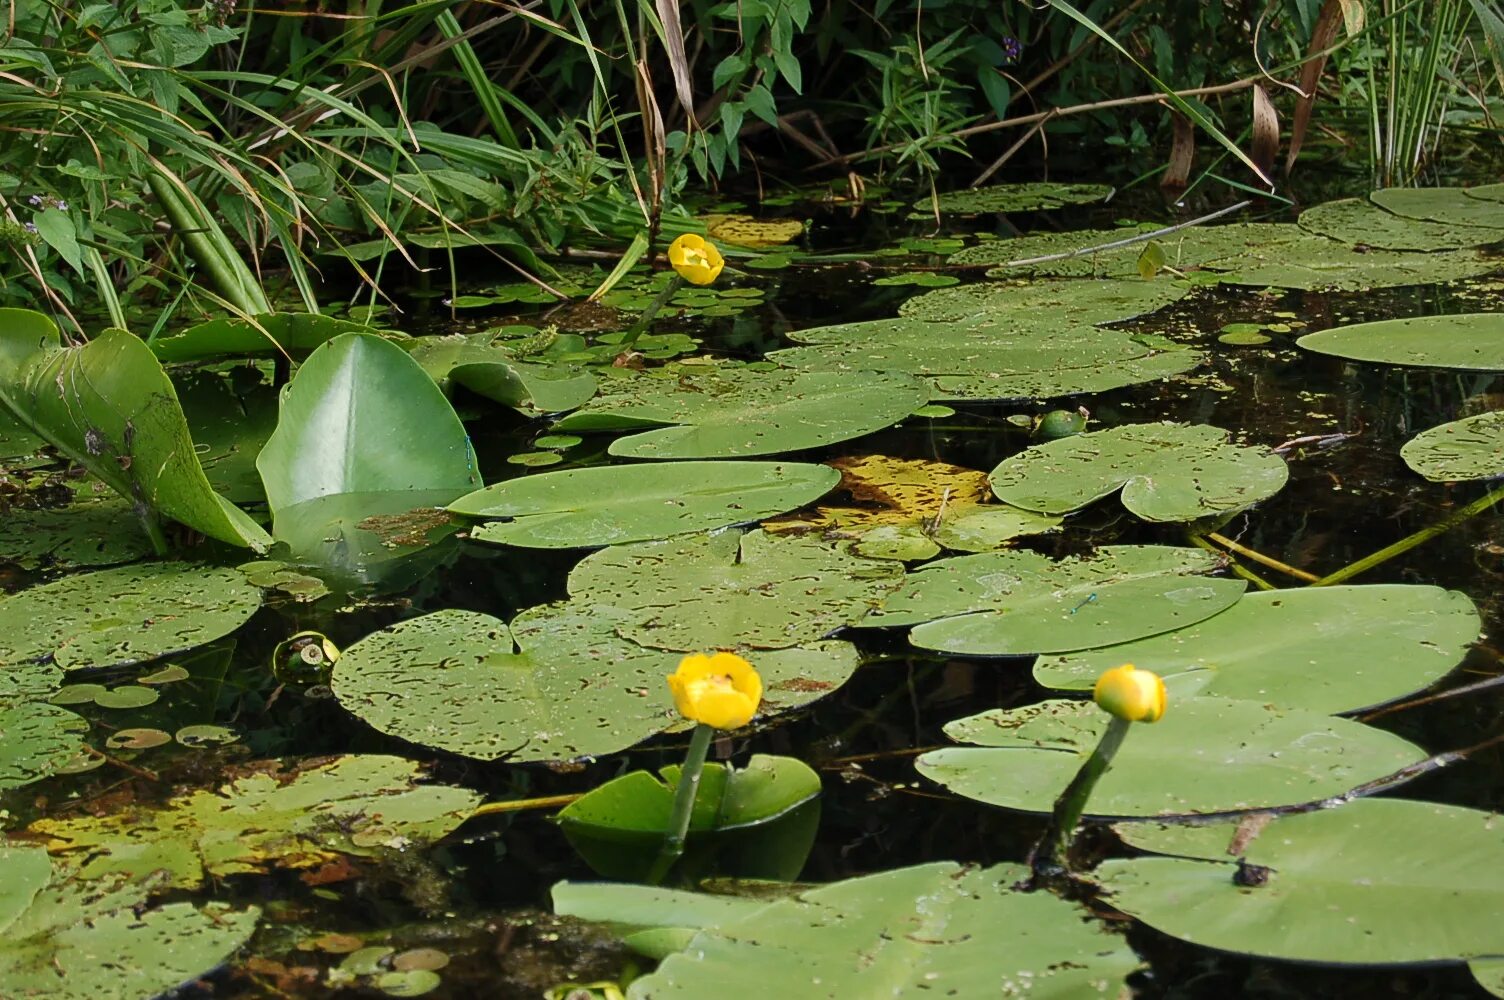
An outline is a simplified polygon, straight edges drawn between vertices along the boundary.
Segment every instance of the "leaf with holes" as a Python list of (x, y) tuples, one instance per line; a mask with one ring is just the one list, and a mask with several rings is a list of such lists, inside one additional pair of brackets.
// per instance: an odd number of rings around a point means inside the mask
[(1405, 444), (1401, 450), (1401, 456), (1410, 468), (1431, 481), (1444, 482), (1494, 479), (1504, 475), (1504, 411), (1492, 411), (1448, 423), (1426, 430)]

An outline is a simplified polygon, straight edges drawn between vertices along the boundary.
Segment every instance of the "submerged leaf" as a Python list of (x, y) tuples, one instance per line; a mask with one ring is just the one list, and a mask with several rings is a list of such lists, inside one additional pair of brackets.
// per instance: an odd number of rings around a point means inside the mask
[(1444, 482), (1494, 479), (1504, 475), (1504, 411), (1493, 411), (1476, 415), (1431, 428), (1416, 436), (1402, 447), (1401, 456), (1410, 468), (1431, 481)]

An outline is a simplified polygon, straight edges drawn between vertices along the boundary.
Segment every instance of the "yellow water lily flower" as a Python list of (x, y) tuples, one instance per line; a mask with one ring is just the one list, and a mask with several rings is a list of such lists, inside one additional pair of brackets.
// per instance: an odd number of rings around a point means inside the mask
[(1130, 663), (1103, 672), (1096, 682), (1093, 693), (1096, 704), (1114, 716), (1132, 722), (1155, 722), (1164, 715), (1167, 705), (1166, 687), (1160, 677), (1152, 671), (1137, 669)]
[(696, 285), (710, 285), (723, 270), (725, 260), (714, 245), (698, 234), (686, 233), (676, 238), (670, 245), (667, 252), (668, 258), (675, 271), (687, 281)]
[(762, 679), (748, 661), (733, 653), (717, 652), (710, 655), (697, 653), (686, 656), (668, 681), (678, 711), (689, 720), (727, 731), (746, 725), (757, 711), (762, 695)]

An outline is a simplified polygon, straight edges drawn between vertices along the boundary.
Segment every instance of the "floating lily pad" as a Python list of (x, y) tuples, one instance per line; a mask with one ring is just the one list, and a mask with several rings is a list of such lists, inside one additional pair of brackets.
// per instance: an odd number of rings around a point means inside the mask
[(1284, 459), (1265, 450), (1228, 444), (1228, 433), (1212, 426), (1163, 423), (1124, 426), (1082, 434), (1034, 446), (996, 466), (989, 476), (998, 499), (1024, 509), (1056, 515), (1078, 509), (1121, 490), (1123, 505), (1138, 517), (1151, 521), (1187, 521), (1242, 509), (1277, 493), (1289, 475)]
[(1385, 320), (1342, 326), (1302, 336), (1297, 342), (1301, 348), (1347, 359), (1400, 365), (1490, 371), (1504, 370), (1504, 313), (1472, 313)]
[(151, 542), (129, 502), (117, 495), (83, 500), (62, 508), (34, 509), (11, 508), (0, 522), (0, 561), (9, 561), (28, 569), (50, 566), (58, 568), (107, 566), (134, 561), (152, 553)]
[(23, 786), (55, 773), (80, 754), (84, 747), (82, 736), (89, 728), (88, 723), (72, 713), (50, 704), (0, 699), (0, 792)]
[[(899, 308), (899, 317), (942, 323), (959, 323), (981, 330), (1017, 330), (1041, 334), (1086, 325), (1122, 321), (1155, 311), (1184, 297), (1192, 287), (1183, 282), (1131, 280), (1080, 280), (1021, 283), (993, 281), (933, 290), (907, 300)], [(869, 331), (881, 320), (864, 323), (822, 327), (790, 333), (791, 338), (803, 343), (848, 341), (856, 331)]]
[[(271, 384), (257, 379), (247, 386), (235, 378), (200, 369), (173, 377), (198, 452), (199, 460), (210, 483), (221, 495), (235, 503), (253, 503), (265, 500), (264, 488), (254, 461), (275, 429), (278, 415), (278, 394)], [(236, 373), (247, 371), (257, 375), (254, 369), (237, 368)]]
[(890, 275), (876, 279), (873, 284), (879, 287), (896, 287), (907, 286), (931, 288), (947, 287), (959, 284), (961, 279), (955, 275), (932, 271), (918, 271)]
[(992, 240), (961, 251), (951, 258), (951, 264), (994, 265), (986, 274), (993, 278), (1040, 277), (1087, 277), (1128, 279), (1115, 284), (1178, 287), (1183, 295), (1190, 286), (1161, 277), (1145, 280), (1139, 259), (1151, 242), (1164, 257), (1159, 267), (1184, 272), (1205, 267), (1220, 259), (1236, 256), (1252, 248), (1272, 246), (1303, 235), (1299, 228), (1291, 224), (1238, 223), (1225, 225), (1191, 227), (1147, 238), (1160, 227), (1147, 224), (1109, 229), (1033, 233), (1007, 240)]
[(1498, 923), (1479, 916), (1504, 911), (1504, 851), (1496, 814), (1461, 807), (1394, 799), (1363, 799), (1332, 809), (1275, 818), (1254, 836), (1242, 835), (1236, 854), (1267, 870), (1266, 883), (1246, 888), (1233, 881), (1238, 864), (1227, 848), (1239, 831), (1234, 823), (1190, 828), (1166, 828), (1145, 824), (1122, 825), (1119, 832), (1134, 846), (1176, 857), (1144, 857), (1106, 862), (1095, 871), (1116, 906), (1162, 932), (1195, 944), (1243, 954), (1289, 960), (1331, 963), (1382, 964), (1464, 960), (1477, 956), (1496, 956), (1501, 949)]
[(97, 695), (94, 701), (99, 707), (111, 709), (131, 709), (145, 707), (159, 700), (160, 692), (152, 688), (140, 685), (130, 684), (110, 689)]
[[(732, 768), (716, 763), (706, 764), (695, 799), (684, 859), (678, 862), (679, 871), (702, 870), (712, 865), (720, 875), (788, 881), (798, 877), (813, 844), (818, 827), (820, 775), (796, 758), (754, 755), (744, 768)], [(561, 811), (556, 818), (571, 844), (601, 877), (642, 882), (652, 869), (669, 825), (681, 768), (673, 764), (662, 771), (662, 780), (646, 771), (632, 771), (593, 789)]]
[(1479, 986), (1494, 996), (1499, 997), (1504, 997), (1504, 959), (1480, 959), (1469, 962), (1469, 968)]
[(1399, 216), (1452, 225), (1504, 229), (1504, 204), (1496, 200), (1470, 195), (1462, 188), (1445, 187), (1441, 188), (1390, 188), (1373, 191), (1369, 196), (1371, 201), (1385, 210)]
[[(939, 211), (946, 214), (965, 214), (1002, 213), (1054, 209), (1070, 205), (1090, 204), (1107, 200), (1114, 192), (1114, 188), (1107, 185), (1082, 183), (1027, 182), (1002, 184), (943, 193), (938, 196)], [(926, 198), (915, 202), (912, 207), (916, 212), (932, 214), (936, 204)]]
[(471, 532), (471, 538), (502, 544), (549, 548), (590, 547), (654, 539), (759, 520), (807, 504), (832, 489), (840, 478), (838, 471), (823, 465), (757, 462), (681, 462), (577, 469), (507, 480), (462, 497), (448, 507), (452, 512), (471, 517), (507, 520), (484, 525)]
[[(1319, 801), (1389, 774), (1425, 758), (1424, 750), (1394, 735), (1349, 720), (1300, 709), (1278, 708), (1244, 700), (1201, 697), (1173, 701), (1163, 718), (1153, 724), (1135, 726), (1086, 804), (1089, 816), (1148, 817), (1262, 809)], [(976, 745), (927, 752), (917, 760), (920, 773), (960, 795), (1005, 808), (1049, 813), (1057, 796), (1095, 748), (1112, 718), (1090, 701), (1051, 701), (1013, 710), (995, 710), (949, 723), (944, 730), (953, 739)]]
[(128, 728), (115, 731), (106, 741), (106, 747), (112, 749), (146, 750), (172, 742), (174, 736), (162, 730), (151, 728)]
[(1390, 250), (1431, 251), (1485, 246), (1504, 240), (1504, 233), (1497, 228), (1462, 223), (1448, 224), (1409, 218), (1389, 212), (1364, 199), (1348, 198), (1316, 205), (1302, 212), (1299, 219), (1300, 226), (1314, 233), (1351, 244)]
[(417, 785), (421, 772), (416, 762), (381, 755), (349, 755), (283, 774), (276, 765), (266, 772), (242, 777), (217, 790), (198, 790), (174, 799), (162, 808), (138, 806), (104, 816), (36, 820), (29, 829), (48, 838), (48, 850), (65, 858), (83, 879), (119, 874), (135, 878), (158, 873), (172, 885), (193, 889), (210, 877), (264, 872), (273, 867), (312, 868), (343, 855), (373, 855), (382, 849), (405, 850), (439, 839), (466, 819), (481, 799), (477, 792), (441, 785)]
[[(673, 711), (666, 683), (680, 656), (639, 646), (616, 635), (628, 613), (612, 607), (569, 603), (533, 608), (514, 619), (511, 629), (489, 615), (455, 610), (439, 611), (372, 634), (347, 648), (334, 668), (332, 686), (342, 705), (378, 730), (414, 742), (485, 760), (542, 761), (598, 756), (623, 750), (681, 722)], [(777, 711), (812, 701), (842, 684), (858, 666), (855, 650), (847, 643), (828, 642), (802, 648), (760, 653), (753, 659), (765, 683), (764, 711)]]
[(185, 563), (155, 563), (71, 576), (0, 599), (0, 666), (10, 667), (47, 657), (66, 670), (139, 663), (206, 644), (241, 627), (261, 604), (261, 593), (232, 568), (197, 567)]
[(1382, 250), (1365, 250), (1319, 236), (1307, 235), (1295, 239), (1212, 261), (1208, 266), (1223, 272), (1217, 279), (1226, 284), (1308, 290), (1361, 291), (1369, 289), (1448, 282), (1490, 273), (1499, 263), (1474, 250), (1441, 251), (1430, 253), (1404, 253)]
[(45, 997), (49, 1000), (148, 1000), (169, 992), (224, 962), (251, 937), (260, 913), (255, 907), (237, 911), (222, 903), (149, 905), (148, 886), (119, 881), (104, 885), (67, 881), (52, 871), (44, 849), (17, 845), (0, 847), (0, 866), (5, 870), (7, 890), (0, 891), (0, 977), (8, 997)]
[(1127, 545), (1102, 547), (1091, 557), (1056, 561), (1032, 551), (1008, 551), (956, 557), (931, 563), (910, 574), (896, 594), (860, 623), (864, 626), (918, 625), (910, 632), (910, 641), (918, 647), (979, 656), (1016, 655), (1084, 649), (1123, 642), (1188, 626), (1225, 610), (1237, 602), (1246, 585), (1240, 580), (1198, 577), (1219, 567), (1217, 558), (1198, 549)]
[(1478, 613), (1465, 594), (1417, 584), (1312, 588), (1250, 593), (1228, 610), (1190, 627), (1126, 644), (1042, 659), (1034, 667), (1035, 679), (1049, 687), (1088, 691), (1102, 672), (1127, 661), (1152, 670), (1163, 677), (1174, 704), (1189, 696), (1207, 694), (1330, 713), (1354, 711), (1389, 701), (1437, 682), (1459, 663), (1482, 629)]
[(411, 345), (410, 354), (441, 387), (452, 383), (513, 408), (528, 416), (572, 410), (593, 396), (596, 390), (596, 377), (578, 366), (564, 363), (544, 365), (520, 361), (514, 353), (491, 343), (491, 334), (475, 336), (422, 337)]
[(1010, 887), (1028, 876), (1025, 867), (1009, 864), (973, 870), (942, 861), (846, 880), (750, 911), (744, 916), (705, 927), (679, 952), (669, 955), (652, 974), (636, 979), (627, 993), (629, 1000), (669, 1000), (715, 996), (730, 1000), (768, 996), (821, 997), (935, 996), (1066, 998), (1121, 996), (1127, 989), (1123, 979), (1141, 963), (1126, 942), (1090, 919), (1080, 907), (1046, 892), (1024, 893)]
[[(369, 326), (324, 315), (301, 313), (270, 313), (248, 318), (221, 318), (202, 323), (174, 335), (158, 338), (150, 345), (157, 357), (167, 362), (187, 362), (219, 357), (241, 357), (251, 355), (305, 354), (341, 334), (352, 332), (372, 332)], [(384, 330), (383, 337), (402, 338), (403, 334)]]
[(1431, 481), (1442, 482), (1493, 479), (1504, 475), (1504, 411), (1492, 411), (1451, 422), (1426, 430), (1405, 444), (1401, 450), (1401, 456), (1410, 468)]
[(903, 375), (860, 372), (749, 371), (730, 367), (667, 380), (644, 374), (605, 382), (598, 397), (555, 424), (559, 430), (573, 432), (638, 430), (611, 443), (610, 454), (630, 458), (677, 459), (757, 456), (817, 447), (859, 437), (895, 424), (929, 399), (925, 384)]
[(701, 219), (711, 240), (749, 248), (765, 248), (789, 243), (803, 235), (806, 226), (801, 220), (793, 219), (759, 220), (746, 214), (708, 214)]
[(576, 603), (610, 605), (626, 614), (615, 630), (628, 640), (659, 649), (686, 651), (741, 648), (776, 649), (813, 642), (856, 622), (898, 588), (903, 578), (902, 567), (886, 560), (862, 559), (812, 537), (773, 537), (759, 530), (742, 535), (725, 532), (613, 547), (592, 554), (578, 564), (569, 576), (569, 591)]

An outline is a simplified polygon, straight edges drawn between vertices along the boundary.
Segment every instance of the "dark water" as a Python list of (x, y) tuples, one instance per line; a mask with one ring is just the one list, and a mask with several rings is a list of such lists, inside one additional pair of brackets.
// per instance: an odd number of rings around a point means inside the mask
[[(1485, 485), (1430, 485), (1404, 467), (1398, 449), (1414, 433), (1480, 408), (1497, 408), (1495, 377), (1358, 365), (1296, 351), (1293, 337), (1338, 323), (1410, 314), (1501, 308), (1501, 292), (1483, 289), (1436, 288), (1263, 297), (1241, 289), (1206, 289), (1133, 327), (1203, 344), (1214, 360), (1206, 372), (1083, 399), (1099, 425), (1166, 419), (1207, 423), (1232, 430), (1247, 443), (1270, 445), (1309, 435), (1352, 434), (1337, 444), (1290, 453), (1290, 483), (1277, 496), (1231, 522), (1222, 534), (1320, 576), (1444, 517), (1485, 492)], [(532, 998), (561, 981), (618, 977), (633, 959), (610, 940), (547, 916), (549, 887), (558, 879), (591, 877), (542, 810), (473, 820), (428, 858), (363, 864), (364, 877), (314, 888), (289, 875), (228, 880), (213, 887), (215, 897), (259, 902), (267, 912), (251, 951), (265, 961), (221, 971), (202, 993), (219, 997), (324, 996), (332, 991), (320, 975), (339, 958), (296, 949), (295, 942), (330, 930), (359, 935), (371, 944), (434, 945), (453, 957), (435, 997)], [(856, 636), (871, 659), (844, 688), (795, 717), (747, 737), (727, 738), (713, 750), (742, 760), (751, 752), (791, 754), (819, 768), (825, 778), (821, 833), (803, 876), (814, 883), (936, 859), (984, 863), (1021, 859), (1040, 830), (1040, 821), (950, 797), (919, 779), (910, 762), (918, 751), (945, 744), (941, 724), (991, 707), (1024, 705), (1045, 696), (1029, 676), (1029, 659), (973, 661), (916, 654), (897, 636)], [(564, 577), (579, 555), (464, 546), (451, 564), (407, 593), (342, 610), (337, 600), (310, 610), (263, 610), (234, 646), (198, 655), (194, 680), (168, 689), (154, 721), (133, 715), (130, 725), (219, 721), (247, 734), (241, 745), (210, 752), (160, 751), (149, 760), (161, 780), (153, 783), (113, 768), (32, 786), (16, 814), (70, 812), (217, 782), (224, 766), (252, 757), (388, 751), (430, 761), (435, 755), (374, 733), (315, 691), (277, 687), (265, 668), (274, 642), (297, 629), (318, 628), (343, 646), (392, 621), (439, 608), (473, 608), (505, 619), (524, 608), (564, 596)], [(1129, 938), (1153, 966), (1134, 983), (1151, 997), (1438, 997), (1483, 995), (1460, 967), (1359, 973), (1214, 955), (1137, 927)], [(872, 268), (852, 263), (750, 276), (768, 290), (762, 311), (711, 323), (669, 320), (659, 326), (704, 335), (708, 347), (745, 358), (782, 345), (783, 330), (889, 314), (914, 290), (871, 287)], [(1504, 522), (1491, 511), (1362, 576), (1357, 582), (1431, 583), (1464, 591), (1479, 605), (1490, 637), (1442, 689), (1498, 676)], [(862, 452), (937, 459), (984, 470), (1028, 445), (1027, 433), (1005, 419), (1036, 407), (956, 404), (952, 418), (922, 420), (798, 459), (815, 460)], [(680, 760), (683, 747), (660, 741), (587, 767), (565, 771), (438, 757), (433, 778), (475, 788), (493, 799), (579, 792), (630, 768), (653, 768)], [(1435, 752), (1472, 745), (1504, 727), (1504, 687), (1385, 714), (1377, 723)], [(1504, 810), (1504, 755), (1496, 748), (1406, 786), (1402, 795)], [(1183, 528), (1142, 524), (1110, 503), (1077, 517), (1065, 537), (1030, 543), (1048, 553), (1108, 542), (1186, 544)], [(814, 244), (825, 251), (861, 249), (925, 228), (897, 217), (848, 219), (815, 209)], [(489, 409), (472, 430), (487, 482), (519, 472), (503, 460), (542, 430)], [(1219, 345), (1215, 333), (1227, 322), (1305, 323), (1260, 349)], [(1127, 213), (1116, 208), (1013, 221), (1023, 225), (1100, 225)], [(381, 995), (357, 986), (346, 995)]]

